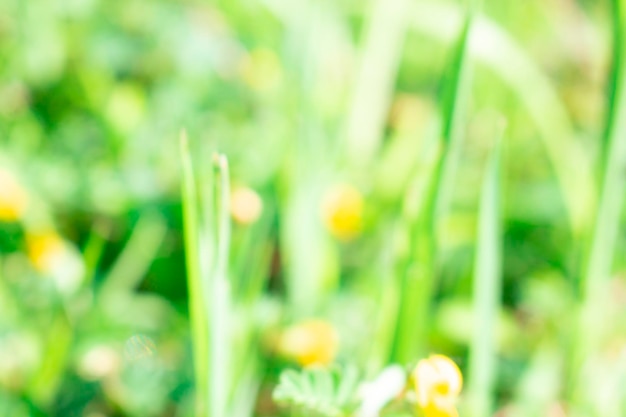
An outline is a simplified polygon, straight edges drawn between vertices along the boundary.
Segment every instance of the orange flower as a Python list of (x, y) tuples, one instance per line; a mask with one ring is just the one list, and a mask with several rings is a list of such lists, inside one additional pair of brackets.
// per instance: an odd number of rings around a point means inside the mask
[(302, 366), (321, 365), (328, 365), (333, 361), (337, 353), (339, 345), (339, 337), (334, 327), (328, 322), (321, 320), (308, 320), (299, 323), (288, 328), (283, 332), (279, 339), (278, 350), (281, 354), (297, 362)]
[(361, 194), (355, 187), (345, 184), (334, 186), (325, 197), (322, 206), (322, 210), (323, 218), (327, 228), (332, 235), (342, 240), (350, 240), (360, 233), (362, 227), (363, 213), (363, 199)]
[(425, 417), (459, 417), (455, 404), (462, 387), (462, 375), (456, 364), (450, 359), (443, 355), (431, 355), (430, 357), (419, 361), (412, 374), (414, 384), (417, 396), (417, 403)]
[(0, 221), (15, 221), (20, 219), (25, 211), (27, 204), (27, 193), (14, 176), (9, 171), (0, 170)]

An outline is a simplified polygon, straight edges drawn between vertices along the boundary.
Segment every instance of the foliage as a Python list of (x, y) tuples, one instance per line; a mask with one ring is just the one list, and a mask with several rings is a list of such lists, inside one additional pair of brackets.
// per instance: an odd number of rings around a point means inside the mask
[(355, 368), (347, 367), (343, 370), (335, 369), (331, 370), (320, 368), (314, 368), (301, 371), (288, 370), (281, 373), (278, 384), (273, 393), (274, 400), (284, 406), (291, 408), (296, 415), (317, 415), (329, 417), (339, 417), (349, 415), (353, 412), (356, 406), (356, 395), (359, 379), (358, 373)]
[[(461, 416), (620, 416), (625, 414), (624, 295), (626, 291), (623, 222), (626, 5), (622, 2), (558, 1), (313, 0), (211, 1), (189, 0), (4, 0), (0, 2), (0, 372), (0, 416), (279, 416), (298, 408), (349, 414), (358, 405), (335, 392), (343, 383), (355, 388), (394, 363), (410, 365), (436, 351), (453, 358), (466, 376), (466, 387), (456, 405)], [(334, 368), (332, 363), (352, 363), (360, 375), (356, 383), (348, 369)], [(312, 363), (332, 370), (291, 370)], [(287, 408), (276, 407), (270, 394), (278, 384), (277, 397)], [(414, 412), (391, 404), (388, 415)]]

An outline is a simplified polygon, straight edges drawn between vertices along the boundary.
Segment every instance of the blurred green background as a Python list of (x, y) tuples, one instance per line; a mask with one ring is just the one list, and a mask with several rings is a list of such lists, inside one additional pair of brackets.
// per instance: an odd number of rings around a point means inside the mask
[[(463, 2), (430, 0), (236, 0), (232, 1), (158, 0), (1, 0), (0, 5), (0, 414), (4, 416), (193, 416), (194, 380), (182, 216), (179, 133), (186, 129), (196, 170), (205, 177), (214, 151), (225, 153), (231, 166), (233, 227), (229, 268), (237, 310), (231, 325), (236, 337), (245, 330), (253, 349), (234, 350), (235, 363), (256, 357), (250, 391), (238, 400), (242, 415), (281, 415), (268, 396), (280, 370), (291, 362), (275, 346), (284, 327), (313, 317), (331, 324), (339, 336), (337, 362), (354, 361), (368, 376), (394, 361), (410, 362), (427, 352), (443, 352), (453, 358), (468, 376), (470, 391), (462, 400), (461, 415), (472, 416), (472, 394), (489, 396), (489, 416), (622, 416), (626, 411), (625, 260), (620, 216), (623, 168), (619, 143), (626, 142), (626, 104), (622, 103), (624, 8), (621, 1), (547, 0)], [(499, 151), (501, 163), (494, 175), (500, 191), (492, 213), (485, 209), (483, 182), (489, 161)], [(402, 279), (417, 268), (426, 271), (431, 287), (413, 290), (420, 302), (403, 301), (413, 286)], [(480, 287), (480, 252), (495, 270), (496, 282)], [(402, 332), (415, 327), (421, 347), (402, 352)], [(479, 309), (478, 294), (491, 292), (497, 302), (492, 311)], [(485, 252), (479, 246), (490, 218), (497, 229)], [(435, 218), (413, 215), (436, 200)], [(486, 348), (488, 359), (476, 359), (487, 380), (470, 363)]]

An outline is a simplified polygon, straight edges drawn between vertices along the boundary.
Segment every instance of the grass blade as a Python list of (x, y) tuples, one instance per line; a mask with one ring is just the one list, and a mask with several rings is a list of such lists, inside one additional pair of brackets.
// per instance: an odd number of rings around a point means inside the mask
[(355, 165), (366, 166), (375, 155), (382, 138), (387, 114), (393, 92), (397, 70), (400, 63), (402, 50), (408, 29), (408, 14), (410, 1), (404, 0), (376, 0), (372, 6), (371, 19), (368, 28), (364, 47), (345, 126), (346, 148), (346, 155)]
[(213, 236), (215, 240), (216, 253), (215, 268), (213, 272), (209, 277), (211, 290), (209, 296), (209, 329), (210, 351), (209, 362), (210, 416), (228, 416), (230, 391), (232, 381), (230, 372), (231, 362), (230, 354), (231, 350), (231, 340), (229, 319), (231, 315), (231, 298), (230, 283), (228, 279), (228, 263), (230, 243), (230, 185), (228, 163), (224, 155), (214, 155), (213, 162), (213, 213), (215, 217), (217, 234)]
[(183, 215), (188, 283), (196, 386), (196, 417), (228, 415), (232, 379), (230, 351), (232, 347), (229, 320), (231, 316), (231, 298), (228, 271), (231, 229), (230, 224), (230, 185), (228, 163), (224, 155), (214, 155), (210, 178), (202, 184), (205, 191), (202, 196), (198, 195), (199, 184), (194, 170), (187, 137), (183, 131), (180, 138), (183, 178)]
[(454, 48), (452, 61), (449, 67), (450, 75), (449, 79), (445, 86), (441, 109), (444, 121), (442, 135), (444, 142), (444, 156), (441, 161), (439, 177), (439, 185), (435, 191), (437, 193), (432, 221), (437, 222), (446, 212), (449, 204), (452, 186), (459, 162), (462, 145), (465, 114), (465, 107), (470, 90), (471, 68), (467, 59), (469, 52), (469, 38), (476, 7), (474, 2), (474, 7), (470, 8), (466, 17), (462, 31)]
[(424, 353), (434, 274), (434, 239), (430, 212), (431, 208), (427, 206), (428, 202), (419, 197), (424, 195), (433, 196), (437, 182), (435, 178), (437, 166), (441, 158), (439, 148), (437, 146), (420, 171), (416, 173), (412, 188), (405, 201), (405, 214), (400, 226), (402, 230), (408, 230), (408, 250), (401, 262), (400, 268), (399, 303), (394, 337), (389, 361), (393, 363), (406, 363), (415, 359), (419, 354)]
[(196, 417), (203, 417), (207, 415), (207, 402), (209, 390), (209, 384), (208, 380), (209, 370), (208, 322), (207, 315), (208, 310), (205, 300), (201, 274), (199, 229), (200, 225), (200, 209), (196, 179), (194, 171), (186, 132), (183, 131), (180, 136), (180, 151), (182, 166), (182, 199), (184, 238), (187, 275), (187, 284), (189, 296), (189, 311), (191, 328), (195, 381), (196, 386), (195, 413)]
[(477, 246), (473, 286), (473, 307), (476, 326), (471, 343), (469, 357), (469, 373), (468, 390), (470, 394), (470, 416), (478, 417), (492, 415), (493, 409), (492, 401), (496, 379), (496, 349), (495, 332), (501, 300), (501, 291), (502, 257), (500, 180), (501, 174), (501, 133), (499, 131), (497, 141), (490, 154), (483, 181), (479, 211)]
[(284, 207), (284, 226), (280, 232), (280, 250), (284, 257), (283, 261), (286, 274), (285, 281), (289, 306), (295, 317), (305, 317), (316, 313), (328, 295), (338, 287), (338, 275), (336, 250), (332, 245), (321, 224), (319, 217), (320, 185), (317, 179), (306, 179), (302, 179), (298, 185), (293, 185)]
[(451, 74), (446, 95), (442, 101), (443, 127), (442, 134), (444, 138), (439, 155), (435, 160), (434, 167), (428, 170), (426, 176), (421, 180), (427, 184), (420, 193), (420, 200), (425, 200), (412, 220), (409, 253), (402, 272), (401, 298), (394, 345), (391, 358), (392, 362), (407, 362), (424, 353), (429, 324), (429, 313), (436, 273), (436, 252), (437, 248), (436, 225), (447, 204), (445, 200), (448, 187), (444, 182), (450, 182), (454, 172), (454, 159), (459, 157), (464, 116), (464, 104), (469, 87), (470, 77), (468, 70), (468, 51), (473, 19), (477, 3), (473, 3), (454, 49), (453, 58), (451, 62)]
[(626, 186), (626, 177), (624, 173), (626, 165), (626, 101), (626, 5), (622, 0), (614, 0), (612, 4), (614, 17), (614, 59), (612, 73), (612, 90), (610, 95), (607, 124), (605, 131), (604, 169), (602, 175), (599, 202), (586, 272), (581, 281), (582, 298), (578, 332), (575, 342), (575, 351), (572, 356), (571, 370), (577, 375), (580, 368), (587, 355), (592, 351), (594, 343), (600, 339), (598, 320), (602, 320), (603, 298), (611, 273), (616, 246), (624, 197), (623, 191)]
[(124, 249), (114, 263), (100, 288), (98, 295), (104, 299), (118, 293), (128, 293), (134, 291), (141, 281), (155, 258), (167, 232), (167, 228), (164, 217), (156, 211), (146, 213), (140, 217)]
[(616, 50), (622, 52), (615, 56), (614, 69), (615, 76), (614, 89), (609, 105), (609, 115), (605, 141), (606, 145), (606, 161), (604, 167), (598, 211), (593, 235), (589, 262), (587, 273), (582, 282), (583, 295), (588, 299), (598, 295), (603, 282), (609, 277), (619, 228), (620, 217), (623, 201), (623, 191), (626, 184), (626, 177), (623, 173), (626, 168), (626, 120), (623, 116), (626, 112), (626, 55), (624, 39), (626, 35), (626, 20), (624, 16), (626, 7), (620, 0), (614, 0), (614, 15), (620, 16), (616, 19), (615, 38)]
[[(589, 227), (590, 214), (594, 212), (595, 196), (591, 162), (580, 141), (575, 140), (576, 134), (566, 108), (548, 78), (506, 32), (494, 22), (483, 16), (476, 16), (471, 45), (472, 56), (476, 63), (485, 67), (504, 82), (515, 94), (525, 108), (539, 133), (561, 189), (562, 195), (574, 237), (584, 237)], [(458, 25), (462, 18), (462, 7), (434, 2), (422, 1), (416, 3), (412, 16), (412, 28), (428, 36), (446, 43), (454, 42)]]

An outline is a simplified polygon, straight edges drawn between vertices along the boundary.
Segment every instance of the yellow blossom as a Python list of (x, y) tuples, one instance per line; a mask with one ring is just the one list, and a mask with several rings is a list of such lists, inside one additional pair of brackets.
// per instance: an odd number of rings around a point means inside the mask
[(460, 371), (456, 364), (446, 356), (440, 355), (431, 355), (429, 358), (420, 360), (413, 371), (412, 376), (417, 396), (417, 403), (425, 417), (458, 417), (458, 414), (455, 403), (461, 391), (462, 385), (462, 376)]
[(331, 324), (322, 320), (307, 320), (294, 325), (288, 328), (281, 334), (278, 344), (278, 351), (283, 355), (297, 362), (302, 366), (321, 365), (328, 365), (333, 361), (337, 353), (339, 346), (339, 337), (337, 332)]
[(233, 218), (237, 223), (245, 225), (253, 223), (260, 217), (263, 207), (262, 201), (258, 194), (252, 189), (245, 187), (236, 187), (231, 194), (231, 214)]
[(75, 291), (78, 287), (84, 275), (84, 265), (77, 249), (69, 242), (65, 240), (54, 231), (49, 230), (36, 233), (31, 233), (26, 236), (27, 252), (29, 258), (36, 269), (43, 274), (51, 277), (58, 289), (65, 294), (69, 294)]
[(327, 228), (332, 235), (342, 240), (350, 240), (360, 233), (362, 227), (364, 203), (361, 193), (353, 186), (346, 184), (341, 184), (332, 188), (325, 197), (322, 206), (322, 212), (324, 221)]
[(0, 169), (0, 221), (15, 221), (20, 219), (24, 213), (27, 205), (27, 193), (14, 176), (9, 172)]
[(27, 241), (28, 255), (35, 268), (41, 272), (48, 272), (52, 270), (57, 259), (63, 255), (65, 251), (65, 242), (59, 235), (53, 232), (45, 232), (27, 236)]

